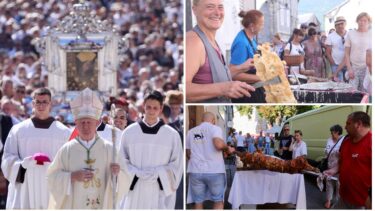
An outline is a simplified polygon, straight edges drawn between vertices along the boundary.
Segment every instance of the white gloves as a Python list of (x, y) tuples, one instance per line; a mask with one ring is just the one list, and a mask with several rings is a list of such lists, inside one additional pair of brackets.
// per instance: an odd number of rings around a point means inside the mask
[(138, 177), (143, 180), (152, 181), (156, 181), (159, 176), (159, 170), (162, 168), (158, 167), (154, 167), (142, 169), (139, 169), (135, 167), (133, 167), (132, 170), (136, 175)]
[(138, 177), (143, 180), (153, 181), (157, 180), (158, 176), (158, 173), (152, 170), (148, 169), (144, 170), (140, 170), (140, 171), (136, 173), (137, 177)]
[(34, 162), (35, 164), (35, 159), (34, 161), (33, 156), (27, 156), (29, 157), (25, 157), (21, 163), (22, 167), (26, 169), (28, 169)]

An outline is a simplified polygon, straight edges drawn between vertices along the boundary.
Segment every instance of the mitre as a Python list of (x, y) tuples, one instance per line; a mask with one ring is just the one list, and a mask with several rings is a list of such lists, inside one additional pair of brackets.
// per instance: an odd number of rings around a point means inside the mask
[(94, 119), (99, 120), (102, 112), (103, 106), (103, 105), (99, 98), (90, 88), (87, 88), (82, 91), (79, 94), (75, 99), (70, 102), (71, 111), (72, 111), (75, 120), (83, 118), (90, 118)]

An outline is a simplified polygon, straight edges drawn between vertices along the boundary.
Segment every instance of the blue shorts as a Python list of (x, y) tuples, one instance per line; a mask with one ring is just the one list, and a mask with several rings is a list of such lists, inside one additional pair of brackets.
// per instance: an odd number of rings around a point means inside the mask
[[(346, 67), (344, 67), (340, 72), (338, 75), (338, 79), (342, 82), (344, 81), (344, 74), (346, 71)], [(338, 65), (334, 64), (335, 65), (331, 65), (332, 74), (334, 74), (336, 71), (338, 67)]]
[[(192, 198), (195, 203), (202, 203), (206, 200), (211, 200), (215, 202), (222, 202), (224, 198), (225, 184), (226, 186), (225, 178), (225, 174), (223, 173), (190, 173), (189, 176), (189, 181), (191, 189), (191, 194)], [(209, 196), (209, 198), (206, 197)]]

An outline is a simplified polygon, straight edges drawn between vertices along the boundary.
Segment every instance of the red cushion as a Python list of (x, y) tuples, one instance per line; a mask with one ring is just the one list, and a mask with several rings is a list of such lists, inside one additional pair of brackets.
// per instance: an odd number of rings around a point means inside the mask
[(40, 165), (44, 165), (44, 162), (51, 162), (48, 156), (49, 155), (47, 155), (43, 153), (36, 153), (33, 155), (33, 159), (37, 161), (37, 163), (35, 164)]

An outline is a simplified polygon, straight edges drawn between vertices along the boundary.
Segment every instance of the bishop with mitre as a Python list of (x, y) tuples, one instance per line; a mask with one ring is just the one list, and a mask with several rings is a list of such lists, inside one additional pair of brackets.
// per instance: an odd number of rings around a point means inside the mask
[[(64, 145), (58, 152), (53, 162), (48, 169), (48, 182), (50, 194), (49, 209), (114, 209), (113, 204), (113, 200), (122, 199), (125, 191), (130, 185), (124, 170), (123, 166), (125, 162), (122, 153), (118, 154), (114, 163), (113, 158), (113, 144), (100, 138), (97, 134), (96, 130), (100, 122), (99, 119), (101, 115), (103, 106), (97, 95), (90, 89), (86, 87), (70, 104), (76, 126), (79, 135), (75, 138)], [(115, 180), (111, 180), (113, 175), (116, 176)]]

